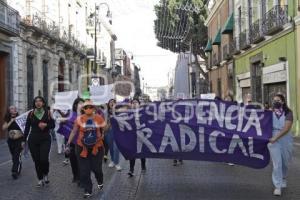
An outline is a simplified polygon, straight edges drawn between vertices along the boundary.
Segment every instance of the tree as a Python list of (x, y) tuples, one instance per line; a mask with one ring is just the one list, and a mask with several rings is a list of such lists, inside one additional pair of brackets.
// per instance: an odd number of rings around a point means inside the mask
[(165, 49), (167, 49), (173, 52), (184, 52), (191, 49), (196, 59), (196, 64), (200, 70), (200, 72), (203, 76), (207, 78), (207, 75), (200, 66), (197, 55), (198, 55), (205, 60), (207, 60), (204, 50), (207, 42), (207, 28), (204, 23), (207, 16), (207, 11), (205, 7), (208, 0), (160, 0), (159, 4), (155, 6), (155, 11), (157, 18), (154, 23), (155, 23), (154, 29), (158, 43), (157, 45)]

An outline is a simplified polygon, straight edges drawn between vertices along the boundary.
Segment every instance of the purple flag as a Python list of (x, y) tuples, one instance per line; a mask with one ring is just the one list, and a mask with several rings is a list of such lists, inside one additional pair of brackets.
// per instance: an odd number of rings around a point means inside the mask
[(126, 159), (139, 158), (160, 158), (190, 160), (198, 160), (222, 162), (228, 162), (255, 168), (263, 168), (268, 165), (270, 158), (267, 146), (269, 139), (272, 134), (272, 112), (259, 108), (259, 106), (251, 105), (245, 106), (231, 102), (207, 100), (179, 100), (181, 101), (159, 102), (151, 103), (136, 109), (132, 109), (114, 114), (111, 120), (115, 139), (120, 151)]

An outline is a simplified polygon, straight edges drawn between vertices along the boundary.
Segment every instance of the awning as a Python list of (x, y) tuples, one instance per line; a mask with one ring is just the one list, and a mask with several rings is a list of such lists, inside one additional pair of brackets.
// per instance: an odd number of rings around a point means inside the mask
[(211, 52), (212, 50), (212, 46), (211, 41), (212, 40), (208, 39), (206, 47), (204, 51), (207, 52)]
[(220, 45), (221, 43), (221, 30), (219, 29), (213, 41), (212, 45)]
[(227, 20), (224, 27), (222, 31), (222, 34), (229, 34), (233, 32), (234, 18), (234, 17), (233, 13), (232, 13)]

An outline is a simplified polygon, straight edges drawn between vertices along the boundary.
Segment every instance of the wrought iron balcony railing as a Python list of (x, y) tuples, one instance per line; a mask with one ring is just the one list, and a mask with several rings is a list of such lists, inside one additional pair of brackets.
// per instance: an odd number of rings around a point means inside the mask
[(250, 45), (249, 34), (248, 30), (244, 30), (244, 31), (240, 33), (239, 42), (240, 49), (242, 50), (249, 49), (247, 48), (251, 47)]
[(263, 32), (262, 21), (263, 20), (259, 19), (257, 20), (253, 23), (250, 26), (250, 33), (249, 38), (250, 36), (250, 41), (252, 44), (256, 44), (262, 41), (263, 39), (264, 41), (264, 36)]
[(18, 36), (20, 33), (20, 17), (18, 11), (17, 11), (2, 1), (0, 1), (0, 29), (6, 33), (10, 36)]
[(230, 42), (229, 49), (231, 50), (229, 50), (232, 55), (236, 55), (240, 53), (239, 43), (238, 40), (239, 39), (237, 36), (235, 39), (234, 37), (231, 43)]
[(284, 6), (280, 5), (276, 5), (270, 10), (268, 12), (264, 14), (263, 21), (263, 30), (266, 35), (272, 35), (282, 30), (284, 25), (287, 23), (288, 23), (288, 9), (287, 5)]
[(30, 14), (26, 16), (27, 17), (23, 20), (26, 25), (33, 27), (44, 34), (56, 39), (58, 39), (65, 43), (71, 47), (73, 47), (76, 51), (85, 52), (86, 48), (84, 44), (80, 43), (80, 42), (70, 30), (63, 26), (58, 26), (58, 24), (37, 9), (33, 7), (30, 7)]
[(37, 9), (33, 7), (30, 7), (30, 14), (26, 16), (26, 17), (23, 21), (25, 24), (30, 26), (34, 27), (45, 34), (51, 36), (55, 38), (59, 38), (60, 33), (59, 26), (51, 19), (45, 16), (45, 14), (43, 14)]

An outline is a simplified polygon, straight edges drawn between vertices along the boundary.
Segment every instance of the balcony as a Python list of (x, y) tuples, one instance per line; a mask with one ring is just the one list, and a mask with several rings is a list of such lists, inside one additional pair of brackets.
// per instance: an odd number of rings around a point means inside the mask
[(230, 50), (230, 53), (234, 55), (236, 55), (240, 53), (240, 51), (238, 43), (238, 38), (234, 38), (230, 44), (229, 46)]
[(263, 21), (263, 30), (265, 35), (272, 35), (282, 30), (283, 30), (283, 26), (287, 23), (288, 23), (288, 8), (286, 4), (285, 6), (275, 5), (271, 10), (264, 14)]
[(226, 44), (224, 45), (222, 50), (224, 50), (222, 52), (223, 60), (230, 60), (232, 57), (232, 51), (230, 51), (230, 45), (228, 44)]
[(244, 30), (244, 31), (240, 33), (239, 42), (240, 48), (241, 50), (245, 50), (251, 47), (249, 38), (249, 34), (248, 30)]
[(262, 21), (263, 20), (259, 19), (258, 20), (251, 24), (250, 27), (250, 33), (249, 38), (250, 36), (250, 41), (252, 44), (256, 44), (262, 41), (263, 39), (264, 41), (264, 36), (262, 28)]
[(0, 30), (4, 32), (10, 36), (18, 36), (20, 33), (20, 17), (18, 11), (15, 10), (2, 1), (0, 1)]
[(60, 34), (60, 29), (58, 25), (51, 19), (45, 16), (45, 14), (44, 14), (37, 9), (33, 7), (30, 7), (30, 14), (25, 17), (27, 18), (23, 19), (23, 21), (26, 25), (31, 27), (42, 34), (48, 35), (48, 36), (56, 38), (59, 38)]

